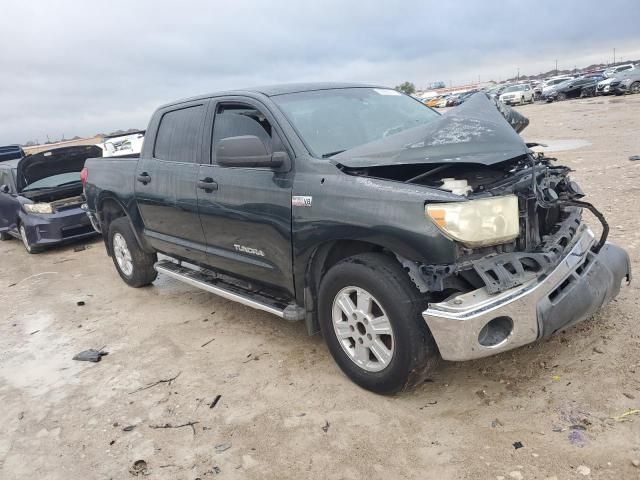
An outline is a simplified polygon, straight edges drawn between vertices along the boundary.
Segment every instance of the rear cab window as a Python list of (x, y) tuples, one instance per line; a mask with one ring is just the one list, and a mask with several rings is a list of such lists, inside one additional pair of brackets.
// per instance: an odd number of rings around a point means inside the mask
[(201, 104), (186, 107), (164, 113), (160, 121), (156, 138), (153, 155), (156, 159), (173, 162), (192, 163), (199, 163), (202, 137), (202, 133), (205, 111), (205, 106)]

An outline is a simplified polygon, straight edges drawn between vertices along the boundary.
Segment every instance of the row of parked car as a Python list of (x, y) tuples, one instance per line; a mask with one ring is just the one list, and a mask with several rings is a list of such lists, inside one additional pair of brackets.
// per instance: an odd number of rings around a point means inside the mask
[[(538, 100), (549, 102), (560, 101), (568, 99), (610, 94), (621, 95), (629, 93), (640, 93), (640, 64), (626, 64), (599, 71), (584, 72), (576, 75), (560, 75), (541, 81), (536, 80), (516, 83), (517, 84), (502, 84), (482, 90), (492, 98), (496, 98), (508, 105), (520, 105)], [(458, 106), (479, 90), (472, 90), (461, 94), (447, 94), (435, 97), (425, 101), (428, 106), (437, 108)]]

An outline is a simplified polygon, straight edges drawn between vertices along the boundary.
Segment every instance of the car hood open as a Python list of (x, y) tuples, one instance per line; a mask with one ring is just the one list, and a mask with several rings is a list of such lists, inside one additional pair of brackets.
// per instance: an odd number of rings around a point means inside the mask
[(26, 156), (19, 161), (17, 167), (18, 189), (22, 190), (25, 186), (45, 178), (60, 174), (81, 171), (87, 158), (102, 156), (102, 149), (96, 145), (83, 145), (58, 148)]
[(449, 163), (469, 163), (490, 165), (528, 154), (528, 148), (519, 134), (528, 124), (528, 119), (510, 107), (490, 99), (485, 93), (478, 93), (469, 98), (466, 102), (429, 123), (345, 151), (330, 158), (333, 163), (349, 168), (361, 168), (394, 165)]

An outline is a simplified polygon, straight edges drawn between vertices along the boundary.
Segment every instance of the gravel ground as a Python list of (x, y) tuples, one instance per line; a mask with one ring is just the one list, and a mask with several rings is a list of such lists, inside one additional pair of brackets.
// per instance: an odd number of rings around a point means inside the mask
[[(126, 479), (145, 472), (151, 479), (266, 478), (388, 479), (403, 478), (440, 479), (632, 479), (640, 476), (632, 461), (640, 458), (640, 415), (619, 416), (640, 406), (640, 336), (638, 328), (638, 283), (624, 288), (617, 300), (590, 319), (550, 339), (488, 359), (463, 363), (446, 363), (421, 387), (394, 397), (377, 396), (357, 388), (337, 369), (320, 337), (307, 337), (303, 323), (291, 324), (163, 277), (146, 289), (130, 289), (119, 278), (99, 239), (77, 253), (72, 246), (28, 256), (17, 240), (0, 243), (0, 302), (3, 314), (0, 331), (0, 479)], [(640, 181), (640, 162), (629, 162), (628, 156), (640, 154), (640, 96), (619, 98), (601, 98), (517, 107), (532, 120), (524, 135), (528, 141), (546, 140), (560, 161), (571, 166), (589, 199), (604, 211), (612, 227), (610, 238), (627, 249), (638, 272)], [(109, 353), (99, 364), (71, 361), (80, 350), (104, 347)]]

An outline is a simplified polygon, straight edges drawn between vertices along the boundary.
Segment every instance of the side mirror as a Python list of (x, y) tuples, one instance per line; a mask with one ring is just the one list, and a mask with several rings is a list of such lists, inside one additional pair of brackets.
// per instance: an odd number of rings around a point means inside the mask
[(8, 185), (4, 184), (0, 186), (0, 193), (4, 193), (6, 194), (10, 193), (10, 187)]
[(256, 136), (250, 135), (243, 135), (245, 136), (230, 137), (220, 140), (215, 147), (216, 158), (216, 162), (220, 165), (226, 166), (264, 168), (276, 168), (283, 165), (287, 156), (284, 152), (269, 153), (267, 147), (261, 139)]

